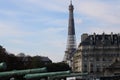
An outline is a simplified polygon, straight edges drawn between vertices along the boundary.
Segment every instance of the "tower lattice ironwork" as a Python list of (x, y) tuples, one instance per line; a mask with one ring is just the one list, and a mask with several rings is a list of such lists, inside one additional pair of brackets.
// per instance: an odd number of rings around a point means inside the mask
[(75, 32), (74, 19), (74, 14), (73, 10), (74, 12), (74, 8), (72, 4), (72, 0), (69, 6), (69, 17), (68, 30), (68, 35), (67, 42), (67, 46), (64, 57), (64, 61), (69, 64), (70, 67), (71, 63), (71, 57), (73, 56), (74, 52), (76, 49), (76, 39)]

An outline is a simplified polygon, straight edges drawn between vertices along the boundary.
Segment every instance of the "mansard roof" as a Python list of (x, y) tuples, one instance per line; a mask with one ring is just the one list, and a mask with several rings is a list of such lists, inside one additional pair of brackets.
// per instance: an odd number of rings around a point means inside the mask
[(104, 34), (106, 33), (100, 34), (96, 34), (94, 33), (93, 35), (89, 35), (81, 42), (79, 46), (85, 46), (89, 45), (94, 46), (108, 46), (119, 45), (120, 43), (120, 34)]

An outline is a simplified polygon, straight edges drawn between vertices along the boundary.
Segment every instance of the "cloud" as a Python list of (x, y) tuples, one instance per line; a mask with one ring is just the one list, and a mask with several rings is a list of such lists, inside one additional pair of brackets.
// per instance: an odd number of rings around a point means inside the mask
[(95, 32), (99, 34), (99, 33), (103, 33), (104, 32), (108, 34), (110, 34), (112, 32), (116, 33), (120, 33), (120, 27), (115, 27), (111, 26), (113, 27), (109, 26), (104, 27), (106, 26), (98, 27), (100, 26), (96, 27), (90, 27), (89, 29), (93, 34)]
[(0, 10), (0, 14), (1, 14), (9, 16), (13, 16), (14, 15), (15, 16), (16, 15), (15, 12), (14, 12), (10, 10)]
[[(31, 11), (38, 11), (42, 9), (42, 10), (48, 10), (48, 11), (66, 12), (66, 11), (64, 7), (65, 5), (63, 3), (69, 2), (64, 0), (65, 1), (47, 0), (46, 2), (45, 0), (22, 0), (18, 2), (18, 1), (12, 0), (13, 3), (24, 9), (31, 10)], [(22, 3), (22, 5), (20, 3)], [(60, 6), (63, 5), (63, 6)], [(26, 7), (23, 7), (26, 6)], [(23, 6), (23, 5), (25, 5)]]
[[(73, 4), (75, 7), (75, 12), (78, 13), (78, 11), (81, 15), (81, 13), (87, 16), (98, 20), (98, 21), (102, 21), (102, 22), (104, 21), (108, 23), (115, 24), (119, 24), (120, 22), (120, 15), (119, 15), (120, 13), (119, 8), (120, 10), (120, 5), (115, 3), (119, 2), (118, 3), (120, 2), (118, 1), (116, 1), (112, 4), (109, 3), (104, 1), (101, 1), (97, 0), (99, 1), (94, 0), (88, 1), (90, 0), (79, 1), (77, 0), (73, 2)], [(32, 13), (35, 13), (37, 10), (37, 12), (42, 11), (46, 11), (53, 12), (51, 11), (58, 12), (68, 13), (68, 8), (67, 10), (69, 3), (69, 1), (65, 0), (61, 1), (51, 0), (44, 1), (46, 0), (22, 0), (18, 2), (19, 1), (12, 0), (13, 3), (17, 5), (18, 5), (18, 7), (22, 8), (24, 12), (25, 11)], [(10, 14), (14, 12), (10, 12), (9, 10)], [(21, 2), (22, 4), (22, 5), (20, 4)]]
[(14, 35), (14, 34), (18, 33), (15, 28), (15, 27), (12, 26), (11, 28), (11, 25), (6, 23), (7, 24), (3, 23), (0, 23), (0, 35), (3, 36), (10, 35), (10, 34)]
[(30, 15), (30, 13), (22, 11), (12, 10), (6, 9), (2, 10), (4, 9), (0, 9), (0, 13), (1, 15), (5, 15), (10, 17), (14, 17), (14, 18), (21, 15)]
[(0, 36), (5, 37), (12, 36), (10, 37), (14, 36), (15, 37), (19, 37), (31, 35), (34, 33), (32, 32), (27, 31), (29, 32), (27, 32), (23, 30), (19, 24), (15, 23), (11, 23), (11, 20), (10, 22), (6, 22), (0, 21)]
[(12, 39), (14, 40), (10, 40), (9, 42), (14, 44), (21, 45), (25, 45), (28, 44), (26, 45), (30, 44), (26, 41), (25, 41), (18, 39)]
[(53, 34), (51, 33), (55, 34), (65, 30), (65, 28), (59, 28), (61, 27), (56, 28), (58, 27), (54, 28), (56, 27), (53, 27), (45, 29), (41, 32), (47, 34), (48, 33), (49, 34)]
[(110, 4), (100, 1), (93, 1), (95, 0), (90, 1), (86, 0), (87, 1), (81, 1), (81, 3), (76, 7), (80, 7), (78, 9), (79, 13), (82, 13), (89, 17), (93, 18), (91, 19), (95, 18), (93, 19), (98, 19), (98, 21), (102, 21), (103, 23), (103, 21), (111, 24), (120, 24), (120, 14), (119, 16), (120, 12), (120, 6), (115, 4)]

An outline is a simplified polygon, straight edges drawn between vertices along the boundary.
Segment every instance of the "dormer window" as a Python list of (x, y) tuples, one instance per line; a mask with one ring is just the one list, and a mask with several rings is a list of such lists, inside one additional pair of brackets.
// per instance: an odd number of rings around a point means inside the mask
[(93, 40), (93, 37), (91, 37), (90, 40)]

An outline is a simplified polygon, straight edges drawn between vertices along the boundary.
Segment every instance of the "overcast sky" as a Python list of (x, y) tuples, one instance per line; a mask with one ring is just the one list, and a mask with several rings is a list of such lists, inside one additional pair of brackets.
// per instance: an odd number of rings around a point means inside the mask
[[(27, 55), (35, 55), (48, 56), (54, 62), (58, 62), (63, 60), (64, 52), (66, 49), (67, 38), (68, 20), (68, 7), (71, 1), (67, 0), (0, 0), (0, 45), (2, 45), (8, 52), (16, 54), (23, 52)], [(73, 0), (74, 10), (75, 25), (76, 31), (76, 35), (77, 43), (80, 43), (80, 38), (81, 34), (86, 33), (92, 34), (92, 33), (96, 32), (97, 34), (101, 34), (104, 32), (108, 34), (112, 32), (116, 33), (120, 33), (120, 0)]]

